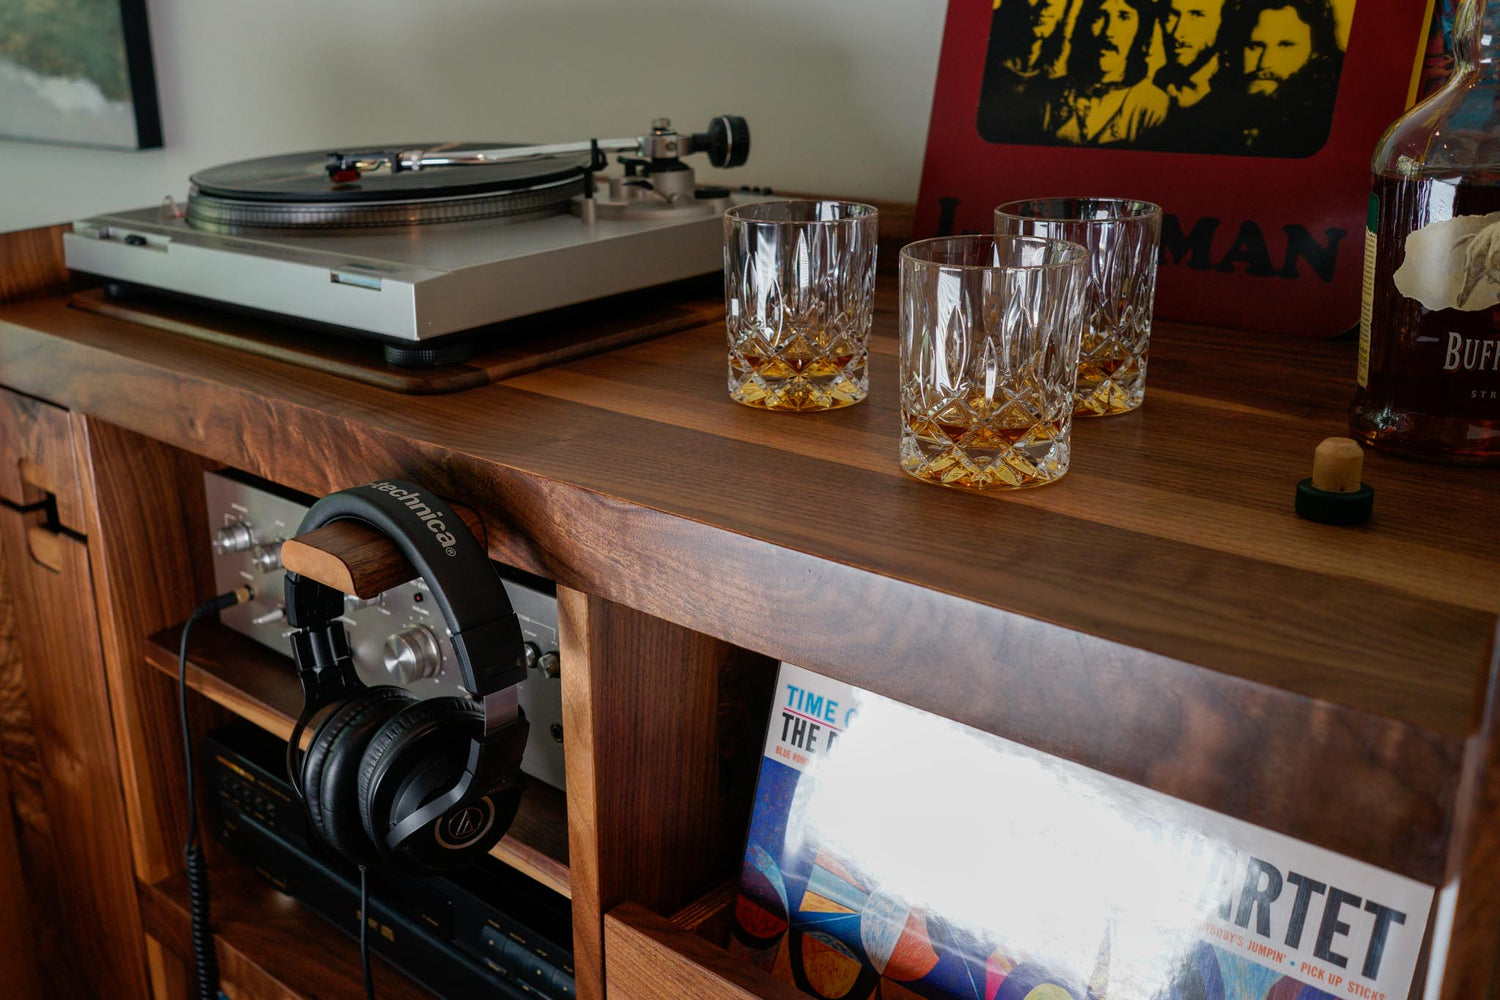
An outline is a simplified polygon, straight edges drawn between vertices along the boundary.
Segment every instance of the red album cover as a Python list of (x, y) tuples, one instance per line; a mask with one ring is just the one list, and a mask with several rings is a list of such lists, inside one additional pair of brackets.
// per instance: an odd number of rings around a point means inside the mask
[(1156, 316), (1205, 324), (1318, 336), (1337, 336), (1358, 324), (1363, 264), (1363, 234), (1373, 149), (1384, 129), (1407, 108), (1426, 49), (1431, 7), (1418, 0), (949, 0), (916, 219), (917, 236), (993, 231), (993, 207), (1009, 199), (1052, 196), (1121, 196), (1156, 201), (1164, 210)]

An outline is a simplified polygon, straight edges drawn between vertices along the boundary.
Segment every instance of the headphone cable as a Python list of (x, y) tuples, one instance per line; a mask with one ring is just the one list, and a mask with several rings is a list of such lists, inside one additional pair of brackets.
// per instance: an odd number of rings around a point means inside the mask
[(186, 771), (186, 793), (188, 813), (188, 836), (183, 850), (190, 905), (192, 949), (194, 958), (198, 1000), (220, 1000), (219, 979), (209, 913), (208, 875), (199, 840), (194, 757), (188, 714), (186, 672), (188, 643), (191, 628), (197, 621), (218, 611), (249, 600), (255, 595), (248, 585), (207, 601), (196, 607), (182, 627), (178, 665), (178, 703)]

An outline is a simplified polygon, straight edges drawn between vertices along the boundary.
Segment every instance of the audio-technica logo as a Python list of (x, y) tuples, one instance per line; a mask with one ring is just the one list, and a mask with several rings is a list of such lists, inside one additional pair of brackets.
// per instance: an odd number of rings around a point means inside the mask
[(456, 841), (465, 840), (473, 836), (478, 832), (483, 818), (482, 811), (477, 807), (472, 806), (462, 810), (450, 819), (448, 826), (448, 833), (450, 838)]
[(434, 535), (437, 542), (445, 548), (445, 553), (450, 557), (456, 555), (456, 537), (441, 518), (445, 516), (444, 512), (433, 510), (425, 501), (421, 493), (392, 483), (382, 481), (368, 484), (371, 489), (389, 494), (395, 499), (400, 501), (418, 517)]
[(466, 806), (441, 818), (435, 830), (435, 836), (440, 846), (452, 850), (460, 850), (471, 846), (479, 841), (487, 834), (494, 822), (494, 805), (486, 795), (477, 803)]

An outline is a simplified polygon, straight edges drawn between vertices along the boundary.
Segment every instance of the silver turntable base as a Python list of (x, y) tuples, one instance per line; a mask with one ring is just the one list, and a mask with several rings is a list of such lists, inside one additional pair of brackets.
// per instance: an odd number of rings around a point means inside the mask
[(419, 226), (401, 230), (353, 230), (264, 236), (224, 235), (194, 230), (182, 219), (161, 219), (156, 208), (98, 216), (79, 222), (63, 237), (68, 267), (125, 282), (402, 340), (418, 341), (588, 300), (717, 271), (722, 268), (722, 213), (733, 200), (715, 199), (694, 216), (669, 215), (658, 219), (601, 219), (589, 226), (570, 213), (512, 222), (488, 220)]
[[(735, 204), (758, 197), (697, 186), (683, 155), (704, 152), (716, 166), (738, 166), (749, 152), (749, 132), (742, 119), (721, 115), (705, 133), (680, 133), (658, 118), (644, 137), (546, 146), (456, 144), (292, 154), (230, 164), (195, 173), (187, 213), (148, 208), (81, 219), (63, 239), (67, 266), (120, 284), (167, 292), (409, 344), (583, 302), (722, 270), (722, 214)], [(607, 152), (616, 154), (625, 176), (607, 176)]]

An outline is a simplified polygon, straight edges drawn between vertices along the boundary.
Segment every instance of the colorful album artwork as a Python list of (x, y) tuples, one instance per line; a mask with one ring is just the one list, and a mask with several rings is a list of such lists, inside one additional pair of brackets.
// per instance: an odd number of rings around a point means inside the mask
[(1085, 195), (1138, 198), (1159, 203), (1164, 211), (1155, 315), (1163, 319), (1318, 336), (1342, 334), (1357, 325), (1363, 272), (1363, 227), (1373, 149), (1384, 129), (1407, 107), (1417, 89), (1428, 39), (1429, 14), (1423, 3), (1386, 0), (949, 0), (916, 221), (917, 236), (993, 231), (993, 207), (1018, 198)]
[(1434, 890), (1401, 876), (1062, 761), (783, 663), (764, 753), (734, 914), (731, 949), (815, 998), (839, 1000), (1402, 1000), (1412, 985)]
[(1137, 149), (1220, 155), (1303, 157), (1316, 153), (1328, 139), (1354, 5), (1353, 0), (1165, 0), (999, 0), (991, 19), (976, 127), (986, 142), (1086, 146), (1117, 145)]

